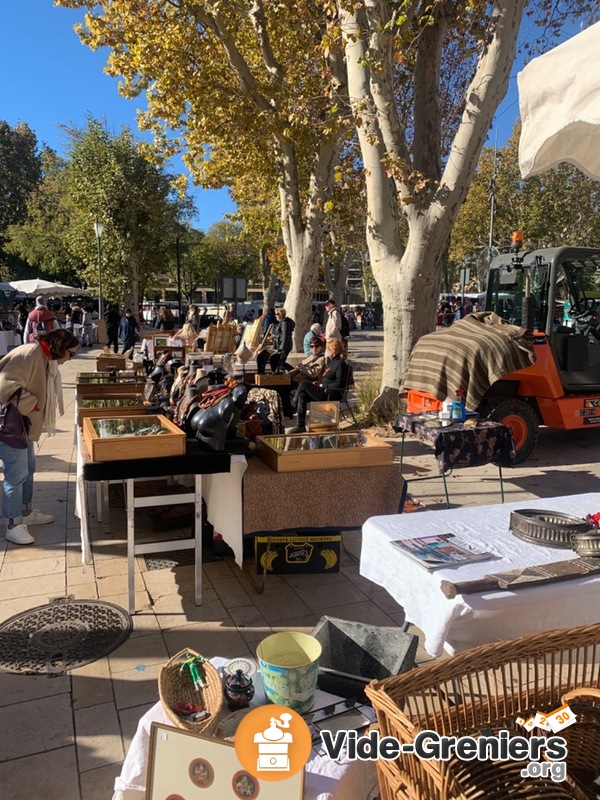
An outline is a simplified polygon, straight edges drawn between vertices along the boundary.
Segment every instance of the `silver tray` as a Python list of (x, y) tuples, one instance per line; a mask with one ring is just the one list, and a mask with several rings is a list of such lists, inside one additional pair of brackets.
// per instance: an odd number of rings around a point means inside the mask
[(559, 512), (534, 509), (521, 509), (510, 513), (510, 530), (516, 537), (528, 542), (542, 546), (568, 549), (572, 549), (571, 537), (576, 534), (584, 534), (592, 532), (594, 528), (586, 520)]

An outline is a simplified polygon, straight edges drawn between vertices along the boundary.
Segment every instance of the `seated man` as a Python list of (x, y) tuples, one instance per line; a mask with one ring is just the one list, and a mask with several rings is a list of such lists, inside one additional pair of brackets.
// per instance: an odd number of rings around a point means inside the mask
[(327, 366), (319, 383), (304, 381), (300, 384), (293, 402), (297, 409), (297, 423), (290, 433), (302, 433), (306, 431), (306, 413), (308, 404), (313, 400), (319, 401), (340, 399), (348, 381), (348, 363), (341, 357), (344, 347), (342, 340), (332, 340), (326, 344)]
[(294, 368), (290, 368), (291, 379), (298, 384), (305, 380), (313, 382), (318, 381), (323, 374), (326, 366), (326, 362), (323, 342), (316, 336), (311, 339), (309, 346), (310, 350), (310, 355), (304, 359)]

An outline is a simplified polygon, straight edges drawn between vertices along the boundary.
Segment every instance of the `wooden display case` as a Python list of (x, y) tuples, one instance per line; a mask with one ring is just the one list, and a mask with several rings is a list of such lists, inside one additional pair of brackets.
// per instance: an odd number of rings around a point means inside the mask
[(270, 374), (262, 374), (256, 373), (254, 376), (254, 384), (257, 386), (263, 387), (287, 385), (291, 385), (291, 374), (287, 371), (286, 373)]
[(118, 355), (101, 354), (97, 356), (96, 363), (96, 368), (98, 372), (103, 372), (109, 370), (124, 370), (127, 365), (125, 357)]
[(316, 469), (333, 469), (359, 467), (389, 465), (393, 463), (393, 450), (390, 445), (368, 434), (358, 431), (321, 434), (299, 434), (263, 437), (257, 437), (256, 443), (258, 456), (276, 472), (310, 471)]
[(141, 381), (138, 377), (125, 377), (121, 378), (107, 373), (104, 374), (96, 373), (79, 374), (76, 380), (76, 389), (78, 396), (86, 398), (100, 397), (135, 396), (144, 394), (145, 385), (145, 381)]
[(86, 446), (91, 459), (96, 462), (153, 458), (186, 454), (186, 437), (184, 432), (164, 416), (130, 416), (123, 415), (119, 417), (83, 418), (83, 433)]
[[(119, 417), (133, 415), (135, 416), (145, 414), (147, 408), (144, 404), (144, 399), (142, 395), (133, 396), (121, 395), (118, 397), (106, 397), (84, 398), (80, 397), (77, 410), (78, 426), (82, 426), (84, 418), (100, 418)], [(91, 407), (86, 407), (81, 404), (87, 401), (98, 401), (98, 405)], [(111, 402), (111, 406), (108, 407), (100, 405), (100, 403)]]

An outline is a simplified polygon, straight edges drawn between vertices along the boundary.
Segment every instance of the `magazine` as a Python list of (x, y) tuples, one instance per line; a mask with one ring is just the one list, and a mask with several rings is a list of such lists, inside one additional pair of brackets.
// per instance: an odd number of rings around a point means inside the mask
[(477, 545), (465, 541), (453, 533), (442, 534), (391, 541), (392, 545), (398, 548), (402, 553), (430, 571), (441, 568), (454, 566), (470, 562), (490, 559), (494, 558), (494, 554), (483, 550)]

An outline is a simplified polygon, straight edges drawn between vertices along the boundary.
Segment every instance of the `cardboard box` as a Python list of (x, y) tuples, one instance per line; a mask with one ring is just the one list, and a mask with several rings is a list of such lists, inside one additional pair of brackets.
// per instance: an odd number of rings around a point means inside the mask
[[(305, 534), (299, 532), (293, 535), (255, 536), (255, 553), (257, 574), (263, 574), (266, 565), (266, 574), (329, 573), (340, 572), (341, 544), (341, 534), (333, 533), (322, 535)], [(271, 543), (269, 548), (269, 539)]]
[[(186, 454), (186, 434), (164, 416), (130, 416), (123, 414), (117, 418), (83, 418), (84, 440), (91, 460), (97, 462), (153, 458)], [(138, 435), (127, 433), (102, 437), (96, 428), (104, 422), (110, 427), (116, 426), (122, 420), (127, 427), (142, 427), (146, 428), (159, 424), (166, 433), (145, 435)]]

